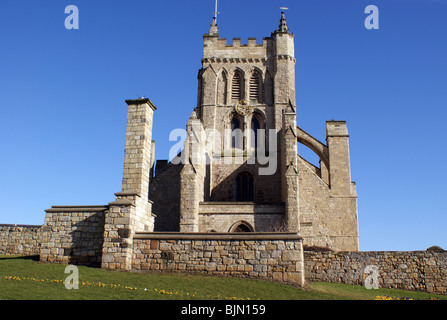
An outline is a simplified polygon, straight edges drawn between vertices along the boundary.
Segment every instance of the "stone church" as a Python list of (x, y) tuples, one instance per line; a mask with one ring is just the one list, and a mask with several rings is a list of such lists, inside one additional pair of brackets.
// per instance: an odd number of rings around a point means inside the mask
[[(345, 121), (326, 121), (326, 143), (319, 141), (298, 126), (295, 95), (295, 71), (294, 38), (282, 13), (279, 28), (259, 43), (252, 37), (243, 45), (238, 37), (229, 44), (220, 37), (215, 18), (204, 40), (202, 66), (198, 74), (198, 101), (186, 125), (186, 137), (183, 147), (172, 160), (154, 160), (155, 143), (152, 139), (152, 128), (156, 106), (147, 98), (126, 100), (128, 108), (122, 186), (114, 201), (104, 205), (53, 206), (47, 210), (43, 226), (0, 226), (0, 254), (25, 255), (38, 255), (41, 262), (82, 265), (112, 270), (196, 273), (214, 276), (249, 277), (289, 283), (303, 287), (309, 281), (341, 282), (361, 285), (372, 260), (380, 270), (396, 269), (392, 274), (380, 273), (382, 287), (445, 293), (445, 259), (440, 252), (359, 252), (356, 187), (350, 176), (349, 137)], [(320, 159), (318, 167), (305, 160), (299, 153), (301, 143), (313, 150)], [(313, 247), (325, 247), (339, 252), (321, 252)], [(408, 261), (417, 266), (417, 270), (407, 267)], [(423, 269), (423, 275), (412, 277)], [(413, 280), (402, 284), (402, 278)]]
[[(350, 174), (349, 137), (345, 121), (326, 121), (326, 143), (319, 141), (298, 126), (295, 93), (295, 71), (294, 38), (282, 13), (279, 28), (259, 43), (252, 37), (243, 45), (238, 37), (230, 43), (220, 37), (215, 18), (208, 33), (204, 35), (202, 66), (198, 73), (198, 100), (186, 125), (186, 138), (182, 149), (170, 160), (154, 160), (155, 143), (152, 139), (152, 130), (156, 106), (147, 98), (125, 100), (128, 106), (122, 186), (114, 201), (104, 205), (56, 206), (47, 209), (44, 225), (34, 228), (3, 228), (0, 232), (0, 251), (5, 250), (11, 254), (39, 254), (41, 262), (64, 263), (100, 267), (105, 269), (197, 272), (220, 276), (224, 275), (263, 278), (305, 285), (304, 250), (308, 247), (317, 246), (339, 251), (358, 251), (357, 194)], [(301, 143), (313, 150), (320, 159), (318, 168), (299, 155)]]
[[(154, 231), (207, 232), (296, 232), (302, 237), (304, 245), (326, 247), (336, 250), (357, 251), (358, 245), (357, 196), (355, 183), (351, 181), (348, 131), (345, 121), (326, 121), (326, 143), (320, 142), (297, 125), (295, 82), (294, 36), (289, 29), (283, 12), (278, 29), (258, 43), (256, 38), (251, 38), (243, 45), (240, 38), (234, 38), (230, 45), (225, 38), (220, 38), (215, 17), (208, 33), (203, 35), (203, 48), (202, 67), (198, 73), (198, 96), (197, 103), (186, 126), (187, 137), (182, 152), (172, 160), (158, 160), (150, 173), (149, 198), (152, 203), (152, 211), (155, 216)], [(317, 154), (320, 160), (318, 168), (299, 155), (299, 144), (305, 145)]]

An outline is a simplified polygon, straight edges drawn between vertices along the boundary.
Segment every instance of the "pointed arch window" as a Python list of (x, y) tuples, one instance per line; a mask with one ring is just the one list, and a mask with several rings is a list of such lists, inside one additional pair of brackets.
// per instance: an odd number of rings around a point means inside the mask
[(232, 100), (236, 102), (237, 102), (243, 99), (243, 78), (241, 72), (237, 70), (234, 74), (232, 81)]
[(227, 77), (224, 71), (223, 70), (219, 76), (217, 86), (217, 104), (219, 105), (223, 105), (227, 104)]
[(267, 71), (265, 75), (264, 88), (264, 95), (265, 103), (268, 105), (272, 105), (273, 103), (273, 80), (271, 75), (269, 71)]
[(231, 121), (231, 147), (233, 148), (237, 148), (241, 149), (242, 147), (242, 135), (241, 124), (238, 118), (237, 117), (233, 117)]
[(249, 88), (250, 92), (249, 93), (249, 97), (251, 102), (256, 103), (260, 102), (260, 87), (261, 89), (260, 80), (260, 76), (259, 72), (256, 70), (252, 73), (249, 84)]
[(236, 201), (254, 201), (254, 185), (253, 176), (248, 172), (244, 171), (244, 172), (239, 173), (236, 178)]
[(252, 147), (256, 149), (258, 146), (258, 130), (260, 130), (261, 129), (259, 120), (255, 117), (253, 117), (251, 123), (251, 128), (252, 132), (251, 143)]
[(252, 229), (245, 223), (241, 223), (239, 224), (233, 228), (232, 232), (252, 232)]

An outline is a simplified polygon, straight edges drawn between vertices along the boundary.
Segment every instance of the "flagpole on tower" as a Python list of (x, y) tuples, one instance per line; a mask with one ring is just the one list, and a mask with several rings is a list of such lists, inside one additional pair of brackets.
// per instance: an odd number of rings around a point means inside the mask
[(215, 11), (213, 12), (215, 20), (217, 21), (217, 15), (221, 12), (218, 12), (218, 0), (215, 0)]

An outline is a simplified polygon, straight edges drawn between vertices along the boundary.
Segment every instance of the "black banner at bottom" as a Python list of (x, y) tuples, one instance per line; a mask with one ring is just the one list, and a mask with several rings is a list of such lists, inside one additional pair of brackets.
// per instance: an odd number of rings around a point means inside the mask
[(447, 306), (447, 300), (433, 301), (372, 301), (320, 300), (304, 301), (300, 300), (236, 301), (229, 300), (209, 301), (169, 300), (157, 301), (153, 300), (125, 301), (121, 300), (107, 301), (47, 301), (38, 300), (34, 301), (1, 301), (0, 306), (5, 310), (20, 310), (21, 315), (26, 316), (28, 312), (30, 316), (35, 315), (36, 310), (45, 310), (48, 315), (68, 314), (73, 318), (79, 317), (83, 318), (96, 316), (100, 317), (109, 316), (115, 317), (122, 313), (132, 316), (155, 317), (162, 317), (166, 319), (239, 319), (243, 318), (258, 319), (272, 319), (284, 317), (305, 317), (310, 310), (312, 315), (320, 317), (337, 315), (350, 317), (375, 316), (383, 315), (381, 311), (394, 312), (400, 316), (414, 316), (415, 312), (430, 308), (431, 312), (444, 310)]

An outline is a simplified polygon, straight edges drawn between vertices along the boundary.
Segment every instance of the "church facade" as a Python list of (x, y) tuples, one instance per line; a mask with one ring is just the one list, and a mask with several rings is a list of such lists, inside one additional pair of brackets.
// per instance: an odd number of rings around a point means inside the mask
[[(242, 44), (240, 38), (234, 38), (231, 45), (220, 37), (215, 17), (208, 33), (203, 35), (203, 49), (202, 66), (198, 74), (198, 96), (197, 105), (186, 125), (187, 136), (182, 152), (170, 161), (158, 160), (150, 175), (149, 192), (154, 219), (154, 231), (203, 232), (295, 232), (302, 237), (304, 245), (325, 247), (335, 250), (358, 251), (357, 197), (355, 183), (351, 181), (348, 131), (345, 121), (326, 121), (326, 143), (320, 142), (297, 125), (295, 76), (294, 36), (289, 29), (283, 12), (279, 27), (259, 45), (255, 38), (249, 38), (247, 44)], [(307, 146), (319, 156), (319, 166), (315, 166), (299, 155), (299, 144)]]

